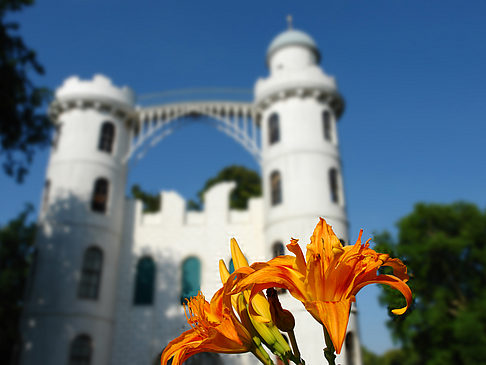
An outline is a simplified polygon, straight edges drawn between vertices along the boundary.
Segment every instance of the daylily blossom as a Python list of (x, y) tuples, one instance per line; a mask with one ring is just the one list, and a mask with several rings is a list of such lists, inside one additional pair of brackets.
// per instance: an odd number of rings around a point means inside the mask
[[(388, 285), (400, 291), (404, 296), (407, 303), (405, 307), (392, 310), (396, 314), (403, 314), (410, 305), (412, 300), (411, 289), (405, 284), (408, 279), (406, 267), (399, 259), (392, 259), (386, 254), (380, 254), (369, 247), (369, 239), (365, 244), (361, 244), (362, 230), (357, 241), (353, 246), (343, 246), (331, 227), (321, 218), (314, 231), (307, 249), (305, 258), (297, 240), (293, 239), (287, 247), (295, 256), (280, 256), (266, 263), (257, 263), (251, 266), (255, 271), (238, 281), (232, 293), (251, 289), (251, 299), (261, 291), (270, 287), (278, 287), (287, 289), (296, 299), (300, 300), (315, 319), (325, 327), (337, 353), (340, 353), (346, 333), (351, 304), (359, 290), (369, 284), (376, 283)], [(390, 266), (393, 270), (393, 275), (377, 274), (378, 269), (383, 266)]]
[(176, 365), (180, 364), (190, 357), (198, 353), (205, 352), (232, 353), (242, 353), (250, 351), (255, 352), (255, 346), (248, 331), (238, 319), (223, 295), (224, 288), (222, 288), (212, 297), (211, 302), (207, 302), (201, 293), (190, 299), (185, 308), (187, 320), (192, 328), (182, 334), (167, 345), (161, 356), (161, 364), (166, 364), (172, 357), (172, 364)]

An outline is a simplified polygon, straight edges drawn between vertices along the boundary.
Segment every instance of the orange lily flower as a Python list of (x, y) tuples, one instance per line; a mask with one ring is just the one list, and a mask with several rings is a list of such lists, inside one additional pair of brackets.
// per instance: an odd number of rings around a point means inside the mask
[(255, 348), (250, 335), (248, 331), (238, 319), (231, 308), (231, 303), (226, 303), (226, 298), (223, 294), (224, 288), (222, 288), (212, 297), (211, 302), (207, 302), (201, 292), (195, 297), (191, 298), (185, 306), (186, 317), (188, 322), (192, 328), (182, 334), (167, 345), (162, 354), (161, 359), (161, 364), (164, 365), (172, 358), (172, 365), (179, 365), (188, 358), (198, 353), (205, 352), (232, 353), (242, 353), (250, 351), (254, 352)]
[[(271, 287), (279, 287), (287, 289), (294, 297), (302, 302), (313, 317), (327, 329), (337, 353), (340, 353), (346, 333), (351, 304), (359, 290), (369, 284), (376, 283), (388, 285), (400, 291), (404, 296), (407, 303), (405, 307), (392, 310), (396, 314), (403, 314), (410, 305), (412, 300), (411, 289), (405, 284), (408, 279), (406, 266), (398, 259), (392, 259), (386, 254), (380, 254), (369, 247), (369, 239), (365, 244), (361, 244), (362, 229), (356, 243), (352, 246), (343, 246), (329, 225), (321, 218), (314, 231), (307, 249), (305, 258), (297, 240), (293, 239), (287, 247), (295, 256), (280, 256), (266, 263), (258, 263), (251, 265), (255, 271), (238, 282), (231, 293), (251, 289), (252, 297), (262, 290)], [(377, 270), (383, 266), (393, 267), (393, 275), (377, 275)]]

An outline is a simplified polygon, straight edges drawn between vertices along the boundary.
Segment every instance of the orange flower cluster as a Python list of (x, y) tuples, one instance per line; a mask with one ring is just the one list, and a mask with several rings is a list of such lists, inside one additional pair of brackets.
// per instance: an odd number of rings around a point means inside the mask
[[(208, 303), (201, 294), (193, 298), (187, 303), (186, 316), (192, 328), (168, 344), (161, 357), (161, 364), (165, 364), (172, 358), (172, 365), (178, 365), (194, 354), (205, 352), (235, 353), (252, 352), (264, 365), (273, 363), (263, 347), (262, 342), (286, 364), (289, 360), (302, 364), (297, 348), (291, 349), (278, 329), (285, 330), (293, 337), (293, 318), (290, 312), (282, 309), (276, 295), (269, 295), (268, 301), (262, 293), (264, 289), (275, 287), (287, 289), (293, 297), (301, 301), (309, 313), (325, 328), (337, 353), (340, 353), (346, 333), (351, 304), (359, 290), (368, 284), (377, 283), (391, 286), (402, 293), (407, 303), (405, 307), (393, 310), (394, 314), (403, 314), (411, 304), (412, 294), (406, 283), (408, 279), (406, 266), (399, 260), (376, 252), (369, 247), (369, 239), (365, 244), (361, 243), (362, 230), (357, 241), (353, 246), (343, 246), (328, 224), (321, 218), (315, 229), (307, 248), (305, 257), (297, 241), (293, 238), (287, 247), (294, 255), (279, 256), (267, 262), (249, 265), (235, 240), (230, 241), (235, 271), (231, 276), (221, 260), (220, 269), (223, 286)], [(378, 268), (389, 265), (393, 270), (393, 275), (378, 275)]]

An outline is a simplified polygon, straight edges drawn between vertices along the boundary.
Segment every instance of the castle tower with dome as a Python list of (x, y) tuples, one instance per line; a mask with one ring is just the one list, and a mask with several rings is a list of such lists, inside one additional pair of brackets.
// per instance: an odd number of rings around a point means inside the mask
[[(250, 262), (266, 260), (285, 253), (290, 237), (299, 238), (303, 250), (319, 217), (325, 217), (343, 242), (348, 243), (348, 230), (337, 129), (337, 122), (345, 107), (334, 78), (325, 73), (320, 66), (321, 55), (315, 41), (306, 33), (289, 27), (272, 41), (265, 56), (270, 75), (256, 81), (253, 102), (217, 101), (196, 101), (137, 107), (134, 92), (127, 87), (117, 87), (104, 75), (95, 75), (91, 81), (70, 76), (57, 91), (48, 112), (57, 129), (47, 169), (36, 247), (36, 258), (22, 322), (23, 342), (21, 364), (81, 364), (92, 365), (157, 364), (162, 348), (172, 339), (188, 328), (181, 303), (201, 290), (208, 298), (221, 286), (217, 262), (221, 258), (230, 263), (229, 240), (235, 236)], [(223, 182), (206, 191), (203, 211), (189, 211), (183, 198), (175, 191), (161, 191), (161, 209), (154, 213), (145, 213), (141, 202), (125, 198), (128, 161), (138, 158), (181, 126), (181, 121), (193, 116), (204, 116), (201, 121), (211, 120), (219, 129), (244, 147), (260, 163), (263, 188), (263, 197), (251, 198), (245, 211), (229, 209), (229, 195), (235, 186), (235, 182)], [(323, 329), (289, 293), (280, 293), (281, 303), (296, 315), (296, 333), (304, 359), (310, 364), (323, 362)], [(355, 306), (353, 306), (345, 343), (337, 361), (343, 365), (361, 365), (361, 358)], [(188, 364), (257, 364), (256, 359), (249, 355), (222, 355), (205, 353), (189, 359)]]

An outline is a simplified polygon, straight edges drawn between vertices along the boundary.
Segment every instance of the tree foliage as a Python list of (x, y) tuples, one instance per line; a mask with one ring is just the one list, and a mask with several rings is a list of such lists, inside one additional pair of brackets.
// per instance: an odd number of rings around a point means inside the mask
[(362, 347), (362, 355), (363, 365), (400, 365), (404, 364), (405, 359), (408, 355), (401, 349), (392, 349), (388, 351), (381, 355), (377, 355), (364, 347)]
[[(460, 202), (448, 205), (417, 203), (413, 212), (399, 221), (398, 226), (399, 230), (398, 239), (394, 239), (389, 233), (385, 232), (375, 236), (376, 247), (378, 251), (390, 253), (401, 258), (408, 267), (411, 274), (410, 286), (415, 298), (414, 305), (407, 315), (391, 319), (388, 324), (393, 334), (402, 344), (408, 356), (404, 359), (403, 364), (473, 364), (486, 363), (486, 254), (486, 213), (481, 211), (473, 204)], [(402, 298), (394, 291), (384, 287), (380, 300), (384, 303), (390, 303), (392, 307), (400, 307)]]
[(151, 213), (158, 212), (161, 206), (161, 198), (159, 194), (152, 194), (142, 190), (138, 184), (132, 185), (131, 191), (134, 198), (142, 201), (143, 205), (143, 211), (147, 213)]
[(248, 201), (251, 197), (256, 197), (261, 196), (262, 192), (260, 176), (255, 171), (242, 166), (232, 165), (222, 169), (217, 175), (207, 180), (203, 188), (198, 193), (198, 202), (191, 200), (188, 203), (188, 209), (197, 210), (201, 210), (203, 203), (204, 193), (218, 183), (225, 181), (232, 181), (236, 182), (236, 186), (230, 196), (230, 208), (235, 209), (246, 209)]
[(33, 258), (33, 252), (32, 247), (35, 237), (35, 223), (29, 222), (28, 217), (33, 212), (33, 207), (29, 205), (19, 216), (0, 228), (0, 321), (1, 325), (0, 336), (0, 356), (2, 363), (9, 364), (13, 349), (18, 343), (20, 338), (19, 329), (19, 323), (25, 286), (29, 272), (30, 263)]
[(17, 33), (19, 25), (13, 22), (7, 22), (5, 18), (7, 13), (21, 10), (25, 6), (33, 5), (33, 0), (6, 0), (0, 2), (0, 138), (0, 157), (2, 161), (3, 168), (7, 175), (14, 177), (18, 182), (22, 182), (32, 160), (36, 148), (47, 145), (50, 140), (51, 125), (44, 111), (40, 109), (49, 98), (50, 92), (45, 88), (35, 86), (29, 77), (31, 73), (42, 75), (44, 70), (37, 60), (35, 52), (27, 47), (22, 39)]

